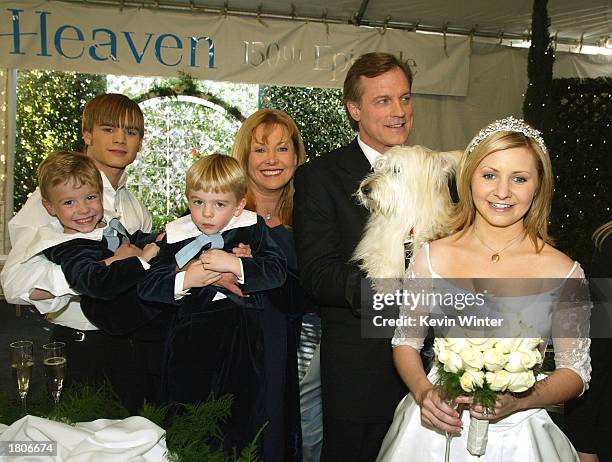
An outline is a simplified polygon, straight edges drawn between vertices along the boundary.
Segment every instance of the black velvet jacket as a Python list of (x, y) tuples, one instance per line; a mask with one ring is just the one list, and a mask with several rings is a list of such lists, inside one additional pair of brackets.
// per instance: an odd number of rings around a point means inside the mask
[[(175, 258), (176, 253), (195, 239), (195, 236), (172, 244), (167, 244), (167, 236), (160, 244), (161, 249), (159, 254), (151, 263), (151, 267), (147, 272), (146, 277), (138, 284), (138, 294), (143, 300), (181, 306), (181, 313), (186, 314), (203, 310), (206, 304), (211, 303), (216, 292), (221, 292), (225, 294), (235, 302), (242, 305), (246, 300), (248, 305), (262, 308), (261, 301), (256, 293), (281, 287), (284, 283), (287, 275), (286, 270), (286, 258), (281, 250), (271, 237), (267, 227), (262, 218), (258, 217), (255, 225), (234, 228), (222, 233), (224, 244), (224, 250), (229, 252), (240, 243), (249, 244), (251, 248), (252, 258), (241, 258), (245, 281), (242, 287), (243, 293), (250, 295), (245, 299), (240, 299), (222, 288), (209, 286), (200, 288), (191, 288), (190, 294), (178, 300), (174, 299), (174, 290), (175, 278), (178, 271)], [(196, 258), (206, 249), (197, 253)]]
[[(92, 324), (111, 335), (127, 335), (142, 327), (158, 315), (160, 311), (152, 306), (148, 307), (143, 305), (136, 296), (136, 285), (145, 276), (145, 270), (138, 257), (130, 257), (107, 265), (103, 260), (115, 254), (107, 248), (107, 240), (103, 237), (101, 241), (78, 238), (44, 249), (43, 254), (51, 261), (61, 266), (64, 275), (71, 288), (81, 295), (81, 307), (85, 315)], [(154, 241), (158, 233), (145, 233), (139, 231), (126, 237), (133, 244), (140, 248)]]
[[(253, 258), (241, 258), (245, 281), (242, 288), (245, 298), (238, 297), (221, 288), (214, 286), (190, 289), (189, 293), (178, 300), (174, 300), (174, 287), (177, 270), (175, 254), (196, 238), (194, 237), (170, 244), (163, 240), (159, 255), (151, 261), (152, 266), (138, 286), (138, 294), (147, 301), (161, 302), (175, 311), (174, 319), (168, 324), (162, 383), (162, 398), (168, 402), (193, 403), (204, 401), (210, 396), (232, 395), (231, 417), (223, 424), (224, 443), (228, 450), (235, 447), (239, 450), (249, 443), (269, 419), (266, 401), (268, 390), (266, 363), (267, 354), (266, 339), (270, 332), (266, 325), (267, 313), (272, 309), (268, 300), (269, 294), (286, 284), (286, 256), (275, 242), (262, 218), (258, 216), (256, 224), (232, 229), (222, 233), (225, 251), (230, 251), (240, 243), (249, 244)], [(227, 298), (213, 301), (216, 292), (222, 292)]]

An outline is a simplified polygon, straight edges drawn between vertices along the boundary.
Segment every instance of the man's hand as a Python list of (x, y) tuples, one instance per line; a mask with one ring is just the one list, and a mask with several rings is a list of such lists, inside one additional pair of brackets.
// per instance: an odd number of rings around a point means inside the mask
[(241, 297), (245, 297), (239, 286), (237, 284), (237, 280), (236, 276), (232, 273), (222, 273), (220, 279), (212, 285), (224, 288), (228, 290), (232, 293), (236, 295)]
[(146, 245), (145, 246), (142, 250), (141, 258), (147, 262), (148, 262), (159, 253), (160, 249), (158, 245), (154, 243), (150, 243)]
[(103, 260), (106, 265), (109, 265), (118, 260), (122, 260), (133, 256), (142, 257), (142, 253), (143, 251), (139, 248), (133, 245), (128, 241), (126, 240), (119, 246), (112, 257), (107, 258)]
[(115, 252), (115, 260), (125, 259), (133, 256), (142, 257), (142, 250), (128, 241), (126, 240), (119, 246)]
[(250, 245), (241, 243), (240, 244), (239, 242), (238, 247), (234, 247), (232, 250), (233, 255), (237, 257), (244, 257), (251, 258), (252, 256)]
[(204, 287), (216, 283), (221, 277), (221, 273), (205, 269), (202, 262), (198, 260), (194, 260), (187, 267), (183, 284), (183, 290), (187, 290), (196, 287)]

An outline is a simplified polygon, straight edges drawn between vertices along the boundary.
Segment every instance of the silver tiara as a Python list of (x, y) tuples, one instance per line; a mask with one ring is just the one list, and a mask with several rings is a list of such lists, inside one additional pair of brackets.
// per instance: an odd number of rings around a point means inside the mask
[(509, 117), (495, 121), (480, 131), (472, 140), (468, 146), (468, 152), (471, 153), (480, 143), (482, 141), (494, 133), (505, 131), (522, 133), (524, 135), (535, 140), (542, 150), (546, 153), (548, 152), (540, 132), (529, 125), (522, 120), (509, 116)]

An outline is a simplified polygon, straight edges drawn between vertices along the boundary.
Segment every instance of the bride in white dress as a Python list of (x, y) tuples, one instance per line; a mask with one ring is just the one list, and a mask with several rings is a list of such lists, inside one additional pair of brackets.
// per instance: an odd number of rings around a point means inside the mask
[[(550, 319), (541, 331), (544, 339), (551, 336), (555, 352), (555, 371), (536, 383), (534, 387), (522, 394), (499, 393), (493, 410), (471, 403), (469, 396), (458, 397), (455, 401), (468, 407), (461, 415), (442, 399), (435, 387), (435, 368), (426, 376), (419, 353), (424, 339), (413, 329), (397, 328), (393, 341), (395, 366), (411, 392), (398, 404), (393, 422), (383, 442), (377, 462), (444, 461), (446, 432), (453, 433), (450, 461), (549, 462), (579, 460), (570, 442), (550, 418), (544, 408), (570, 399), (585, 392), (590, 376), (588, 321), (591, 306), (584, 274), (579, 264), (550, 245), (547, 227), (553, 193), (553, 175), (547, 150), (539, 133), (519, 119), (508, 118), (496, 122), (481, 130), (463, 154), (457, 179), (459, 198), (452, 235), (430, 243), (417, 252), (410, 267), (413, 276), (438, 281), (456, 278), (521, 278), (525, 280), (544, 278), (558, 281), (560, 285), (538, 295), (538, 311), (542, 306), (542, 295), (553, 311), (564, 286), (577, 291), (572, 297), (563, 296), (563, 301), (571, 300), (572, 312), (580, 315), (574, 319), (575, 335), (555, 336), (555, 327)], [(471, 456), (466, 447), (470, 416), (490, 421), (486, 451), (482, 457)]]

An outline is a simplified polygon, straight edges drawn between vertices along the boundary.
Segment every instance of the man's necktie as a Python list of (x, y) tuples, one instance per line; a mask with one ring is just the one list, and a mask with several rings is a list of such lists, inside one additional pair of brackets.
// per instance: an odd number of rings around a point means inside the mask
[(128, 235), (127, 231), (117, 218), (112, 218), (109, 223), (107, 227), (103, 230), (103, 235), (106, 239), (107, 243), (107, 248), (114, 253), (121, 244), (123, 239), (127, 239)]
[(193, 241), (184, 247), (175, 255), (175, 259), (179, 268), (183, 268), (189, 261), (199, 253), (202, 248), (209, 246), (208, 248), (217, 249), (222, 249), (224, 245), (223, 238), (219, 232), (211, 235), (202, 234)]

